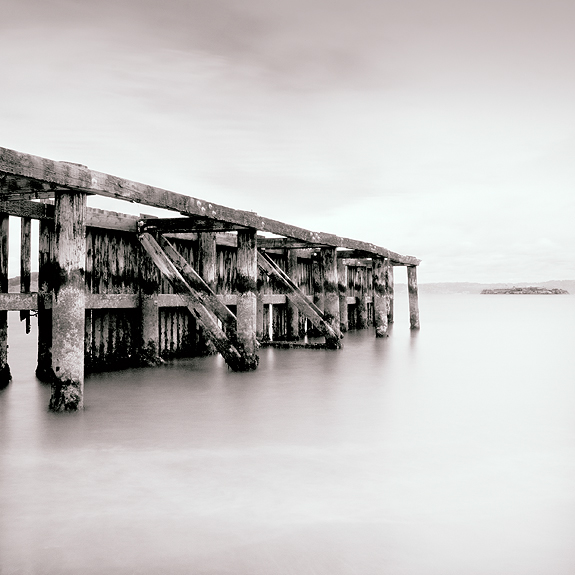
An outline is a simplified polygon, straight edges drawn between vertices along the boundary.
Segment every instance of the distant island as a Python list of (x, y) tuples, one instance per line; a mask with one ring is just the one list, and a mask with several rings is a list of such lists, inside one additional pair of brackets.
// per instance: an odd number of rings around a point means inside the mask
[(481, 291), (481, 294), (528, 294), (545, 295), (570, 294), (567, 290), (556, 288), (531, 287), (518, 287), (495, 289), (485, 289)]

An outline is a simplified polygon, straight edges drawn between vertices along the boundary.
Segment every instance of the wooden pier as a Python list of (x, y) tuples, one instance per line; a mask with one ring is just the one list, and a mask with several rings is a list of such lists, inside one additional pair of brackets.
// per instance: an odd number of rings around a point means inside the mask
[[(370, 243), (312, 231), (267, 218), (88, 169), (83, 165), (49, 160), (0, 147), (0, 388), (10, 381), (7, 342), (7, 311), (19, 311), (29, 330), (31, 312), (38, 315), (38, 349), (37, 378), (51, 383), (50, 410), (71, 411), (82, 409), (84, 372), (157, 364), (166, 358), (220, 353), (232, 370), (245, 371), (258, 368), (258, 346), (341, 348), (344, 331), (374, 326), (376, 337), (387, 337), (388, 325), (393, 322), (394, 267), (407, 266), (411, 329), (420, 328), (416, 271), (420, 261)], [(88, 195), (99, 195), (177, 212), (174, 218), (141, 217), (86, 207)], [(21, 218), (20, 265), (20, 293), (8, 293), (9, 215)], [(31, 220), (39, 220), (38, 289), (31, 293)], [(306, 336), (324, 337), (324, 343), (306, 343)]]

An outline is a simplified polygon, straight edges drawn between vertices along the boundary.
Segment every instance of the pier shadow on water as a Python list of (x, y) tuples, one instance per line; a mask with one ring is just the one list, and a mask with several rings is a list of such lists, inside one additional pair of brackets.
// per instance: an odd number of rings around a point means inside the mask
[(126, 574), (130, 573), (396, 575), (575, 574), (575, 427), (575, 373), (574, 350), (575, 297), (421, 296), (421, 332), (410, 334), (404, 296), (397, 294), (396, 319), (390, 338), (376, 340), (372, 330), (347, 333), (343, 351), (262, 349), (257, 372), (231, 373), (219, 356), (177, 361), (155, 368), (90, 375), (86, 380), (86, 411), (71, 415), (48, 413), (49, 388), (35, 380), (35, 335), (25, 336), (15, 313), (10, 315), (10, 360), (14, 381), (0, 395), (0, 574)]

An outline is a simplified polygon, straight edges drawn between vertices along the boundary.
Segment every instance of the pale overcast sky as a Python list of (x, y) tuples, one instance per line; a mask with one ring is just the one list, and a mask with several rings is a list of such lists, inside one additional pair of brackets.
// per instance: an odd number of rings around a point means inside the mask
[(373, 242), (422, 259), (419, 281), (538, 281), (575, 278), (575, 2), (571, 0), (343, 0), (241, 0), (2, 0), (0, 7), (0, 146), (46, 157), (82, 163), (89, 167), (310, 228)]

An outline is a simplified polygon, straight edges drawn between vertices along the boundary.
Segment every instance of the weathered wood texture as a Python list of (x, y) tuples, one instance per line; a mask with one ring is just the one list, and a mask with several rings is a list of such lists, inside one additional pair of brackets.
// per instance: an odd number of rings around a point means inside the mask
[(85, 311), (85, 282), (84, 271), (86, 252), (85, 229), (85, 218), (86, 198), (84, 194), (58, 192), (56, 196), (55, 209), (55, 220), (54, 285), (52, 305), (52, 358), (53, 376), (51, 388), (50, 409), (54, 411), (75, 411), (83, 408)]
[(419, 329), (420, 327), (419, 317), (418, 296), (417, 273), (417, 268), (414, 266), (407, 266), (408, 289), (410, 316), (410, 325), (411, 329)]
[[(8, 291), (8, 269), (9, 247), (9, 215), (0, 213), (0, 291), (4, 293)], [(11, 374), (8, 362), (8, 345), (7, 341), (8, 331), (8, 324), (7, 320), (8, 316), (6, 311), (0, 311), (0, 388), (6, 387), (11, 380)]]
[[(27, 187), (35, 186), (42, 189), (46, 187), (57, 188), (61, 186), (74, 190), (87, 192), (176, 211), (183, 215), (204, 217), (273, 233), (279, 235), (315, 244), (354, 249), (389, 258), (395, 262), (418, 266), (419, 260), (411, 256), (404, 256), (373, 244), (329, 234), (315, 232), (263, 217), (253, 212), (232, 209), (202, 200), (146, 185), (92, 170), (80, 165), (54, 161), (4, 148), (0, 148), (0, 172), (7, 178), (15, 176), (21, 180), (28, 180), (21, 185)], [(8, 193), (3, 187), (0, 200), (8, 199)]]

